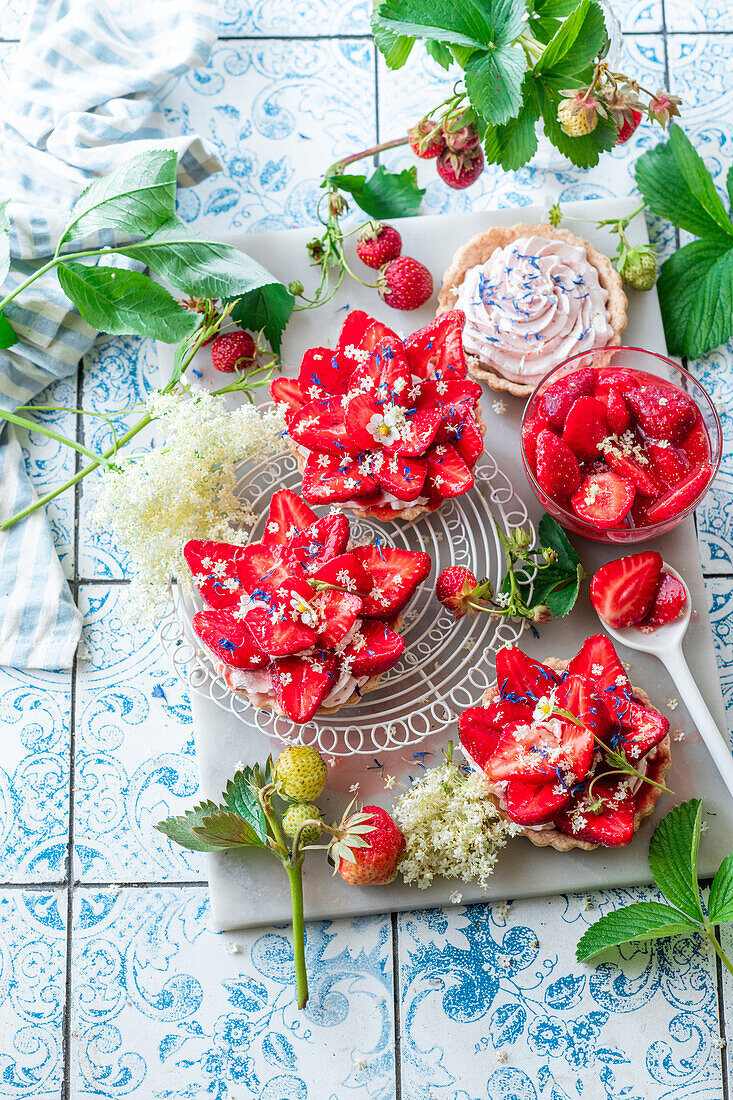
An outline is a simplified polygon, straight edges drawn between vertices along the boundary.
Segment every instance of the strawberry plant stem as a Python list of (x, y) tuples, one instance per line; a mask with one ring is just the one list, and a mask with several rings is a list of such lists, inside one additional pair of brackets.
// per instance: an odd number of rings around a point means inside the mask
[(296, 983), (297, 1006), (301, 1010), (305, 1008), (308, 1000), (308, 984), (305, 955), (305, 936), (302, 879), (302, 870), (303, 856), (295, 862), (288, 862), (284, 864), (289, 880), (292, 905), (292, 926), (293, 946)]
[(730, 974), (733, 975), (733, 965), (725, 954), (719, 941), (715, 935), (712, 925), (704, 924), (704, 931), (719, 958)]
[(338, 174), (342, 172), (345, 167), (362, 159), (379, 154), (381, 152), (392, 148), (396, 148), (407, 144), (409, 139), (405, 136), (385, 142), (380, 143), (365, 150), (350, 155), (338, 161), (333, 163), (327, 171), (326, 176), (327, 181), (332, 174)]

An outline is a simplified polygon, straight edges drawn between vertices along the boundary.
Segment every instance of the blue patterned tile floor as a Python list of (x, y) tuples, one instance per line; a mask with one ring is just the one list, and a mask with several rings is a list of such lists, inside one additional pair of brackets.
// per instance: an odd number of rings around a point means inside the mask
[[(83, 641), (72, 675), (0, 672), (0, 838), (4, 858), (0, 895), (0, 1099), (89, 1100), (93, 1097), (294, 1100), (723, 1100), (730, 1095), (725, 1033), (733, 1026), (733, 981), (695, 938), (612, 952), (595, 969), (575, 962), (574, 946), (585, 925), (616, 906), (654, 893), (649, 890), (598, 893), (309, 925), (307, 946), (312, 994), (306, 1013), (296, 1012), (291, 988), (292, 953), (285, 929), (226, 936), (210, 933), (204, 861), (171, 845), (150, 825), (193, 801), (198, 791), (190, 704), (155, 636), (124, 619), (127, 557), (90, 519), (99, 484), (91, 477), (50, 508), (57, 547), (85, 617)], [(313, 222), (320, 172), (338, 155), (392, 136), (444, 94), (442, 72), (414, 63), (393, 74), (374, 55), (365, 0), (220, 0), (220, 40), (206, 69), (170, 83), (163, 104), (172, 125), (202, 134), (218, 149), (225, 171), (179, 197), (180, 215), (194, 227), (205, 219), (209, 230), (285, 228)], [(733, 159), (733, 17), (724, 0), (615, 0), (624, 34), (623, 65), (656, 87), (668, 82), (685, 100), (684, 123), (724, 191), (724, 169)], [(716, 484), (697, 514), (698, 532), (729, 725), (733, 729), (733, 402), (733, 347), (725, 347), (690, 365), (721, 408), (728, 452)], [(658, 137), (645, 128), (586, 174), (541, 159), (513, 175), (488, 170), (471, 192), (449, 192), (437, 183), (431, 164), (419, 165), (429, 212), (630, 194), (635, 158)], [(79, 383), (61, 383), (37, 402), (107, 413), (119, 433), (158, 379), (154, 348), (139, 338), (102, 338), (86, 358)], [(45, 490), (73, 468), (73, 457), (35, 432), (21, 438), (35, 485)], [(34, 413), (95, 448), (113, 441), (109, 422), (38, 410)], [(26, 0), (0, 1), (0, 72), (5, 71), (21, 32)], [(658, 222), (649, 228), (663, 255), (674, 246), (674, 235)], [(386, 160), (392, 166), (413, 164), (398, 151)]]

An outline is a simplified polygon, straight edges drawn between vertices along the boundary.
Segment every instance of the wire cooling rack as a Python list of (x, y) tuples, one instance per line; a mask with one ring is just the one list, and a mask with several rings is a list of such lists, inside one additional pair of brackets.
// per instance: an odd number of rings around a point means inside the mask
[[(253, 708), (246, 695), (231, 691), (191, 627), (192, 615), (201, 605), (198, 595), (186, 584), (173, 585), (171, 606), (159, 629), (161, 641), (175, 669), (190, 690), (208, 698), (250, 726), (254, 726), (285, 743), (313, 745), (326, 756), (369, 755), (414, 744), (449, 727), (464, 708), (475, 705), (494, 677), (494, 655), (501, 646), (517, 641), (525, 624), (482, 614), (456, 622), (433, 595), (436, 576), (446, 565), (465, 565), (479, 577), (488, 576), (497, 589), (504, 572), (504, 557), (496, 526), (504, 533), (517, 526), (531, 527), (525, 505), (491, 455), (484, 452), (474, 470), (475, 486), (471, 492), (445, 502), (438, 510), (409, 523), (381, 523), (348, 512), (353, 540), (358, 543), (374, 542), (377, 536), (387, 545), (429, 553), (434, 569), (403, 613), (401, 630), (407, 646), (398, 664), (382, 676), (378, 686), (353, 705), (298, 725), (266, 708)], [(261, 538), (270, 498), (276, 488), (300, 489), (300, 477), (295, 459), (290, 454), (244, 464), (240, 469), (239, 490), (250, 502), (259, 518), (251, 533), (253, 542)]]

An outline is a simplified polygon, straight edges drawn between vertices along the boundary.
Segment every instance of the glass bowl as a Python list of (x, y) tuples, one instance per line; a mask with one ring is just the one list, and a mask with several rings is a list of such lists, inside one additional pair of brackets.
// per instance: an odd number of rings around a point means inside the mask
[(546, 511), (568, 530), (595, 541), (606, 543), (634, 543), (653, 539), (675, 528), (693, 511), (707, 491), (718, 471), (722, 449), (722, 431), (720, 419), (709, 395), (696, 379), (682, 367), (663, 355), (635, 347), (601, 348), (571, 357), (542, 378), (528, 400), (522, 419), (522, 427), (536, 415), (540, 399), (549, 386), (580, 368), (621, 368), (633, 372), (643, 371), (671, 383), (684, 391), (695, 403), (700, 413), (709, 440), (711, 474), (710, 479), (696, 498), (677, 514), (657, 523), (636, 527), (629, 513), (620, 527), (600, 529), (549, 497), (539, 484), (525, 453), (523, 429), (521, 446), (522, 462), (531, 488)]

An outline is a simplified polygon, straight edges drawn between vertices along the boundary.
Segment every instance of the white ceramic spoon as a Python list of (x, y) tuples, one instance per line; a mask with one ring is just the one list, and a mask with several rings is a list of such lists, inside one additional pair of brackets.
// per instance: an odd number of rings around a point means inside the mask
[(733, 757), (727, 741), (718, 728), (690, 672), (682, 651), (682, 644), (691, 616), (691, 599), (689, 590), (680, 574), (665, 562), (662, 568), (684, 584), (687, 597), (683, 613), (677, 620), (662, 626), (650, 633), (643, 633), (635, 627), (613, 628), (599, 616), (607, 633), (629, 648), (656, 656), (664, 664), (686, 705), (690, 715), (731, 795), (733, 795)]

